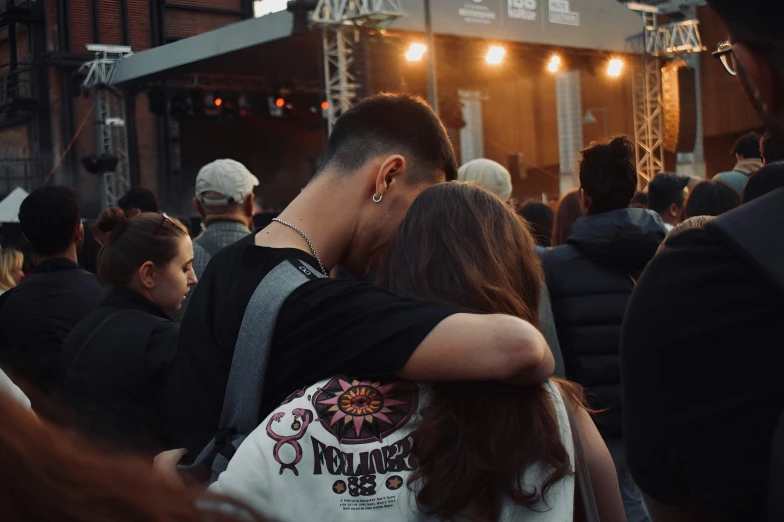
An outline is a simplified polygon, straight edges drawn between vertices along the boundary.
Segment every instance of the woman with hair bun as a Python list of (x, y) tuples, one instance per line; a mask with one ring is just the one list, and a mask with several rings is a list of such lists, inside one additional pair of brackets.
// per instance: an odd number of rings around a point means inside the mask
[(94, 227), (94, 235), (102, 247), (98, 255), (98, 277), (109, 287), (107, 295), (97, 309), (83, 319), (66, 338), (61, 355), (64, 397), (77, 413), (77, 421), (88, 434), (118, 449), (152, 454), (168, 446), (159, 412), (159, 394), (176, 354), (179, 326), (168, 314), (180, 308), (190, 287), (197, 282), (192, 266), (193, 246), (185, 226), (165, 214), (132, 212), (125, 214), (119, 207), (105, 210)]

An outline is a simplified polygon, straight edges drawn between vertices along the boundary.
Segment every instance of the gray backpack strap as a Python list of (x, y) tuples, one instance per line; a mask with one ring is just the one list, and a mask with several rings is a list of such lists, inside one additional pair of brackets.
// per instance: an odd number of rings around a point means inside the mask
[[(286, 260), (278, 265), (264, 277), (255, 290), (245, 310), (233, 356), (218, 432), (191, 465), (180, 466), (180, 470), (190, 475), (191, 481), (214, 481), (227, 467), (230, 459), (243, 440), (258, 426), (262, 394), (275, 326), (281, 308), (288, 297), (298, 288), (310, 280), (326, 277), (307, 263), (297, 260)], [(209, 476), (203, 475), (208, 467), (210, 472)]]
[(290, 260), (279, 264), (265, 277), (254, 293), (245, 311), (233, 357), (219, 428), (232, 427), (242, 434), (248, 434), (258, 426), (261, 398), (274, 330), (280, 310), (284, 302), (292, 292), (314, 277), (327, 277), (303, 262)]
[(206, 250), (210, 257), (215, 256), (221, 249), (220, 245), (217, 243), (205, 233), (205, 234), (193, 241)]

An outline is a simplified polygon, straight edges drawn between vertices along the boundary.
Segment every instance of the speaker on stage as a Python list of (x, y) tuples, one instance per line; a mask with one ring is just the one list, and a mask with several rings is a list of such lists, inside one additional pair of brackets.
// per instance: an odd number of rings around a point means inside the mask
[(674, 64), (662, 67), (662, 92), (664, 115), (664, 136), (663, 141), (665, 149), (673, 153), (682, 152), (693, 152), (696, 142), (697, 119), (696, 88), (696, 82), (695, 69)]

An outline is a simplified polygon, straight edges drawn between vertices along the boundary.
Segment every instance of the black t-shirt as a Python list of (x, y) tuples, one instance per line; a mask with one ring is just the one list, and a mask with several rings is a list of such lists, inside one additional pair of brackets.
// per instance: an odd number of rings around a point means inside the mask
[(728, 248), (715, 230), (691, 230), (673, 238), (665, 249), (654, 258), (642, 276), (630, 302), (624, 324), (621, 350), (624, 387), (624, 431), (629, 468), (641, 489), (662, 503), (677, 505), (693, 504), (722, 516), (721, 520), (760, 521), (765, 505), (770, 443), (775, 425), (784, 405), (784, 353), (781, 349), (781, 327), (784, 316), (784, 297), (776, 286), (744, 258)]
[[(337, 373), (346, 373), (367, 378), (383, 378), (392, 376), (399, 372), (420, 343), (439, 322), (458, 311), (444, 306), (398, 297), (374, 285), (346, 280), (320, 279), (306, 283), (291, 294), (280, 311), (273, 338), (260, 415), (262, 419), (293, 391)], [(314, 258), (297, 249), (275, 249), (256, 246), (252, 235), (223, 250), (213, 257), (197, 286), (180, 330), (179, 353), (164, 393), (165, 412), (171, 437), (192, 451), (198, 451), (214, 436), (218, 426), (232, 358), (244, 312), (253, 293), (264, 276), (283, 260), (299, 259), (318, 267)]]

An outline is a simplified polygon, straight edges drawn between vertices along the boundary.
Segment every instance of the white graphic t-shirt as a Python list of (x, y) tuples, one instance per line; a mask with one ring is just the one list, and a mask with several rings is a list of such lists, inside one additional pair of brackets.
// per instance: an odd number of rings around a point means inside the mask
[[(272, 521), (293, 522), (316, 520), (324, 522), (376, 521), (383, 522), (422, 521), (431, 519), (418, 510), (414, 494), (406, 482), (414, 467), (411, 434), (419, 422), (419, 413), (427, 399), (427, 386), (403, 380), (376, 382), (337, 376), (296, 392), (280, 405), (243, 443), (218, 481), (210, 488), (212, 492), (236, 498)], [(508, 503), (502, 515), (502, 521), (573, 521), (574, 479), (570, 474), (550, 488), (544, 501), (533, 510)], [(549, 382), (544, 385), (550, 394), (559, 422), (561, 439), (570, 457), (574, 470), (574, 450), (569, 423), (563, 400), (555, 384)], [(521, 471), (527, 490), (536, 485), (538, 491), (551, 470), (543, 465), (536, 465)]]

